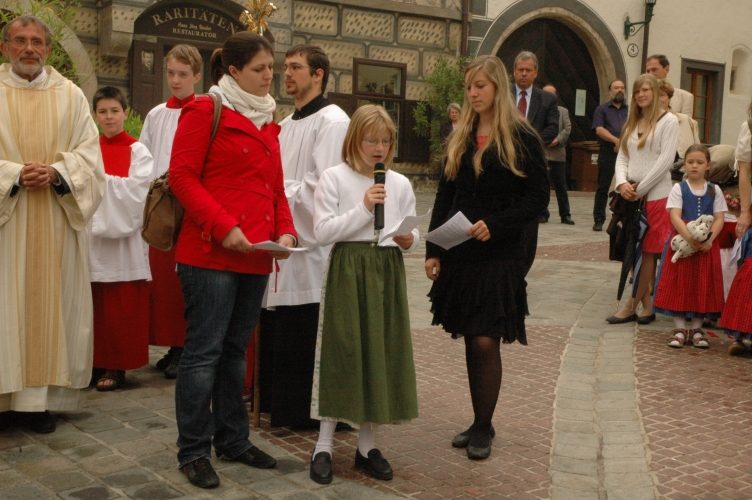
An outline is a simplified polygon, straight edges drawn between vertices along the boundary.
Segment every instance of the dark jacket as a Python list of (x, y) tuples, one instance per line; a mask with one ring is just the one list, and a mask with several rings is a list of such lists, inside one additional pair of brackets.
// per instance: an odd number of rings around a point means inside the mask
[[(559, 129), (559, 113), (557, 99), (555, 95), (532, 86), (530, 90), (531, 94), (529, 98), (527, 118), (530, 123), (540, 135), (544, 145), (548, 145), (557, 137)], [(516, 86), (512, 85), (512, 93), (516, 92)]]
[(462, 158), (457, 177), (453, 180), (447, 180), (442, 171), (436, 196), (429, 230), (436, 228), (460, 211), (473, 223), (483, 219), (490, 231), (490, 240), (486, 242), (471, 239), (445, 252), (434, 244), (427, 242), (427, 258), (433, 257), (483, 260), (503, 258), (525, 259), (522, 234), (525, 227), (539, 215), (548, 204), (550, 192), (543, 149), (538, 136), (521, 129), (521, 146), (517, 149), (518, 168), (525, 173), (526, 177), (518, 177), (501, 163), (495, 148), (491, 147), (484, 153), (482, 160), (483, 171), (477, 179), (472, 166), (472, 158), (476, 150), (475, 144), (471, 142)]

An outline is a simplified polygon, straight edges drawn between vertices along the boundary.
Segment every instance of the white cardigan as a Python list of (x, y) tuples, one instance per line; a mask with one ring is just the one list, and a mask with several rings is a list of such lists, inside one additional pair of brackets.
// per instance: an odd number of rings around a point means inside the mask
[[(373, 185), (373, 179), (356, 172), (346, 162), (325, 171), (322, 175), (315, 193), (314, 231), (319, 244), (328, 244), (344, 241), (372, 241), (374, 237), (374, 214), (364, 206), (363, 200), (366, 190)], [(391, 169), (386, 172), (385, 188), (387, 196), (384, 206), (384, 233), (394, 229), (406, 216), (415, 215), (415, 197), (409, 179)], [(410, 248), (404, 251), (410, 251), (417, 247), (419, 237), (419, 233), (417, 228), (412, 231), (414, 241)], [(379, 242), (379, 246), (397, 246), (391, 237)]]
[(676, 116), (671, 113), (666, 113), (657, 123), (652, 137), (648, 137), (642, 149), (637, 148), (639, 138), (636, 129), (626, 138), (629, 155), (625, 155), (621, 147), (618, 154), (615, 167), (615, 187), (627, 182), (638, 182), (636, 192), (639, 198), (647, 197), (648, 201), (662, 199), (667, 197), (672, 187), (670, 172), (677, 150), (679, 128)]

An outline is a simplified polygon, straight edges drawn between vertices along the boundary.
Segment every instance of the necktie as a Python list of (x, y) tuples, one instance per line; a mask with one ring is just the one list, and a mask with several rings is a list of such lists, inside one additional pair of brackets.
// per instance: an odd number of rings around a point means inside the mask
[(526, 92), (527, 91), (524, 90), (520, 91), (520, 97), (518, 103), (518, 109), (523, 118), (526, 117), (527, 107)]

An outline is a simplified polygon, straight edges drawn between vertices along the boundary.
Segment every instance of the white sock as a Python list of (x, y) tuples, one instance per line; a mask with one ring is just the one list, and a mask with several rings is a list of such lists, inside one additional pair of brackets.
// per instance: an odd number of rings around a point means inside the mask
[(358, 438), (358, 449), (363, 457), (368, 457), (368, 452), (375, 448), (375, 425), (369, 422), (365, 422), (360, 427)]
[(332, 455), (333, 443), (333, 438), (337, 422), (336, 420), (322, 419), (320, 423), (320, 428), (319, 435), (313, 455), (315, 457), (320, 452), (326, 452)]
[(687, 327), (685, 318), (674, 316), (673, 319), (675, 328), (679, 329), (686, 330)]
[(691, 329), (698, 329), (702, 328), (703, 318), (698, 318), (696, 317), (691, 319)]

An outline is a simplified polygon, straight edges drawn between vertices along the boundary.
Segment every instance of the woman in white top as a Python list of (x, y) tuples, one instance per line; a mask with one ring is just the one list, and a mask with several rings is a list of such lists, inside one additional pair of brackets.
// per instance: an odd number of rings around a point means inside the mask
[[(654, 280), (657, 258), (671, 233), (672, 228), (666, 208), (666, 201), (672, 186), (670, 170), (676, 154), (679, 128), (677, 117), (661, 106), (659, 81), (653, 75), (643, 74), (634, 81), (628, 118), (622, 131), (619, 150), (615, 167), (615, 186), (621, 197), (628, 201), (643, 200), (649, 228), (643, 238), (642, 245), (641, 265), (635, 271), (635, 283), (632, 295), (615, 314), (606, 319), (613, 324), (635, 321), (641, 324), (647, 324), (654, 320), (651, 286)], [(636, 312), (638, 303), (642, 304), (643, 315), (638, 317)]]

